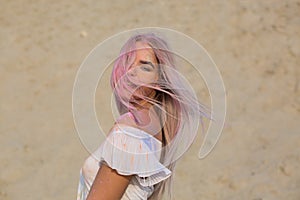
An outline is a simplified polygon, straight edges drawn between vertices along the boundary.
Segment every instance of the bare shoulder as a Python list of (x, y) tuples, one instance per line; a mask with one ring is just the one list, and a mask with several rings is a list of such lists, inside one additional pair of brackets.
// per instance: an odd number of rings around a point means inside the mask
[(116, 121), (112, 129), (117, 128), (122, 125), (129, 126), (142, 130), (147, 133), (153, 136), (160, 141), (162, 141), (162, 132), (160, 126), (161, 125), (157, 122), (147, 126), (142, 127), (137, 124), (132, 113), (128, 112), (119, 117)]
[(126, 125), (135, 127), (137, 126), (134, 119), (133, 115), (129, 112), (128, 112), (124, 114), (119, 117), (116, 121), (113, 127), (117, 127), (119, 125)]
[(108, 135), (112, 133), (113, 130), (118, 128), (123, 125), (124, 126), (129, 126), (136, 127), (136, 124), (134, 119), (131, 113), (129, 112), (126, 113), (118, 117), (115, 122), (111, 128), (108, 132)]

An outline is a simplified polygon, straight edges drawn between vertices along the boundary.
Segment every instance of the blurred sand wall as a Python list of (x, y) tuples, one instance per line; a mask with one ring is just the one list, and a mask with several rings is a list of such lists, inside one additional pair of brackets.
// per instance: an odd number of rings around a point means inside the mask
[(205, 47), (216, 63), (223, 77), (227, 91), (228, 108), (226, 126), (216, 147), (206, 159), (198, 161), (197, 154), (200, 145), (198, 139), (178, 164), (175, 179), (175, 199), (210, 199), (214, 200), (233, 199), (283, 199), (296, 200), (300, 199), (300, 156), (299, 152), (300, 140), (300, 77), (299, 58), (300, 1), (292, 0), (239, 1), (235, 0), (225, 1), (150, 1), (118, 1), (114, 0), (106, 1), (45, 1), (34, 1), (24, 0), (6, 1), (2, 0), (0, 8), (0, 144), (1, 148), (0, 159), (1, 166), (0, 179), (0, 199), (6, 200), (21, 199), (54, 199), (58, 200), (75, 199), (76, 195), (80, 168), (88, 153), (81, 144), (74, 127), (71, 103), (72, 88), (76, 73), (85, 56), (99, 43), (108, 37), (121, 31), (139, 27), (156, 26), (174, 29), (184, 33), (195, 39)]

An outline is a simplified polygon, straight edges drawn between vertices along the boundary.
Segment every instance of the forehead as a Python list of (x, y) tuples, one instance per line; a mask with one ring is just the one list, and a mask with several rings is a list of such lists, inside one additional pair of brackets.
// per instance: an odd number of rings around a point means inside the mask
[(141, 59), (141, 58), (146, 59), (150, 61), (156, 61), (155, 54), (153, 50), (148, 44), (141, 42), (136, 42), (135, 49), (136, 47), (135, 53), (136, 51), (136, 58)]

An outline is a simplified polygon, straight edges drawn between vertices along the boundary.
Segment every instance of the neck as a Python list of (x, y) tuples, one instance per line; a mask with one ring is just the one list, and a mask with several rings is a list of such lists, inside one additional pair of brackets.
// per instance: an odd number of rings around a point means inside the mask
[[(151, 121), (150, 118), (150, 112), (155, 112), (152, 107), (152, 103), (145, 99), (140, 99), (142, 100), (137, 101), (134, 106), (135, 107), (134, 109), (130, 109), (130, 111), (133, 115), (135, 119), (135, 121), (139, 124), (143, 124), (143, 125), (147, 124)], [(155, 99), (156, 92), (155, 90), (151, 90), (150, 94), (147, 95), (147, 99)]]
[[(149, 100), (143, 99), (141, 100), (139, 100), (136, 105), (137, 106), (135, 106), (137, 110), (145, 110), (143, 109), (149, 110), (152, 105), (152, 104)], [(151, 90), (150, 94), (147, 95), (147, 98), (150, 99), (154, 99), (155, 95), (156, 95), (156, 91), (154, 90), (155, 89)]]
[(140, 109), (134, 109), (129, 112), (131, 113), (136, 125), (140, 128), (150, 133), (150, 132), (157, 133), (159, 132), (161, 128), (160, 129), (159, 117), (156, 112), (153, 106), (148, 108)]

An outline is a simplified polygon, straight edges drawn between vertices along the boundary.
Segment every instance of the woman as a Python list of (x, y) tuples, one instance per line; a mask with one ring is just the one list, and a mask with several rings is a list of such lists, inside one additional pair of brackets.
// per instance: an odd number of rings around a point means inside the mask
[(153, 199), (172, 198), (171, 186), (176, 160), (185, 152), (192, 142), (198, 129), (198, 123), (207, 112), (206, 108), (198, 102), (196, 96), (176, 70), (174, 56), (170, 51), (167, 42), (153, 33), (133, 35), (123, 47), (119, 56), (115, 63), (111, 77), (111, 84), (120, 116), (110, 131), (105, 142), (85, 162), (80, 172), (80, 181), (77, 199), (99, 200), (120, 199)]

